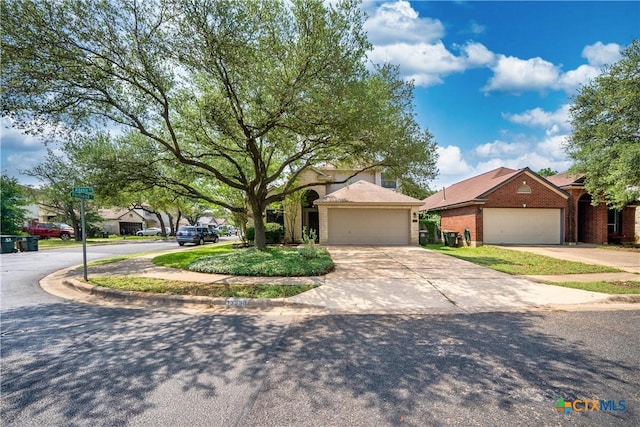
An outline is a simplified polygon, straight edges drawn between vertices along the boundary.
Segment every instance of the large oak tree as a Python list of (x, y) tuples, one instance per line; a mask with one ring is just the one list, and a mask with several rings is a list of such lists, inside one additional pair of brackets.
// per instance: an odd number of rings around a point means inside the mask
[(298, 175), (310, 165), (329, 164), (365, 169), (379, 167), (419, 183), (435, 176), (435, 145), (429, 132), (418, 127), (413, 114), (413, 86), (400, 80), (396, 67), (367, 65), (366, 54), (371, 47), (362, 28), (364, 16), (353, 0), (329, 6), (318, 0), (143, 0), (27, 1), (7, 0), (2, 3), (2, 111), (30, 130), (39, 131), (43, 124), (65, 130), (96, 129), (102, 124), (119, 126), (126, 135), (119, 143), (143, 141), (165, 173), (154, 178), (158, 184), (236, 211), (243, 210), (208, 190), (222, 185), (242, 193), (254, 217), (257, 248), (265, 247), (263, 212), (267, 206), (300, 189)]
[(585, 187), (593, 197), (594, 203), (605, 202), (619, 208), (630, 202), (640, 199), (640, 41), (636, 40), (624, 50), (620, 61), (606, 68), (600, 76), (581, 88), (570, 109), (571, 120), (573, 131), (565, 147), (575, 163), (570, 171), (585, 176)]

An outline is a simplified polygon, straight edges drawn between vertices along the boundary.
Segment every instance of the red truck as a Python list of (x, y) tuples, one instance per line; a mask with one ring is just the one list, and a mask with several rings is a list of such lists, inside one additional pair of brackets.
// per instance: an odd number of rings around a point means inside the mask
[(37, 236), (41, 239), (52, 238), (59, 238), (63, 240), (68, 240), (74, 236), (74, 229), (66, 224), (62, 223), (35, 223), (27, 227), (23, 228), (23, 230), (33, 236)]

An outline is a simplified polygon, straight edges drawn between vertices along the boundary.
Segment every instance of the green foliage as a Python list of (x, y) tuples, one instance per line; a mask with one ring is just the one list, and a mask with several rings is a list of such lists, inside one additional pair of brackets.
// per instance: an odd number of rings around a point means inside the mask
[(593, 197), (593, 203), (607, 202), (620, 209), (627, 203), (640, 199), (640, 98), (640, 41), (636, 40), (622, 52), (622, 60), (604, 69), (602, 74), (581, 88), (570, 109), (573, 132), (566, 145), (567, 152), (575, 162), (570, 172), (585, 176), (585, 188)]
[(420, 230), (427, 230), (427, 243), (433, 243), (440, 240), (441, 226), (441, 217), (439, 212), (420, 212), (419, 225)]
[[(174, 194), (203, 200), (242, 214), (252, 211), (254, 223), (262, 225), (264, 208), (302, 189), (297, 177), (309, 166), (325, 164), (362, 168), (385, 167), (400, 177), (409, 177), (420, 185), (435, 175), (436, 145), (430, 132), (420, 129), (414, 117), (413, 86), (402, 79), (397, 68), (389, 65), (366, 67), (366, 53), (372, 48), (363, 29), (364, 16), (356, 1), (347, 0), (336, 4), (313, 0), (279, 0), (188, 2), (179, 0), (170, 3), (171, 14), (162, 0), (132, 2), (127, 0), (62, 2), (6, 0), (2, 8), (2, 116), (10, 116), (18, 126), (38, 131), (40, 123), (48, 123), (60, 130), (94, 129), (97, 122), (122, 127), (124, 136), (92, 145), (89, 151), (100, 153), (90, 170), (112, 182), (112, 189), (123, 189), (123, 183), (170, 189)], [(256, 247), (266, 245), (265, 235), (256, 235)]]
[(154, 257), (152, 261), (154, 265), (172, 268), (185, 269), (193, 262), (201, 257), (227, 253), (232, 251), (230, 243), (225, 245), (206, 246), (190, 250), (171, 253)]
[(277, 223), (265, 223), (265, 235), (267, 244), (282, 244), (284, 237), (284, 227)]
[(250, 242), (255, 240), (255, 228), (253, 227), (247, 227), (245, 235), (247, 241), (251, 241)]
[(263, 251), (252, 248), (235, 250), (229, 253), (200, 258), (192, 263), (187, 269), (198, 272), (248, 276), (310, 276), (326, 274), (334, 269), (334, 264), (326, 250), (318, 250), (318, 256), (313, 258), (304, 258), (299, 255), (296, 249), (290, 248), (269, 247)]
[(19, 184), (16, 178), (9, 177), (3, 173), (0, 178), (0, 233), (5, 234), (18, 234), (21, 230), (23, 224), (25, 220), (26, 211), (25, 206), (29, 205), (29, 195), (26, 189)]
[(552, 169), (548, 167), (546, 168), (544, 168), (538, 171), (537, 174), (543, 177), (553, 176), (554, 175), (558, 174), (558, 171)]
[(317, 238), (316, 230), (312, 229), (307, 232), (307, 228), (304, 226), (302, 237), (303, 245), (299, 247), (298, 251), (303, 258), (313, 258), (317, 257), (318, 251), (315, 242)]

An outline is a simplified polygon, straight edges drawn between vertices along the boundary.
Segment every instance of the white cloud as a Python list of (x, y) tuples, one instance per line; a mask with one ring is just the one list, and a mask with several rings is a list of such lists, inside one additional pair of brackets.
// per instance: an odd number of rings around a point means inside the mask
[(502, 117), (514, 123), (521, 124), (532, 127), (541, 127), (551, 129), (555, 129), (556, 133), (561, 130), (567, 130), (570, 128), (569, 119), (569, 104), (564, 104), (558, 109), (552, 112), (548, 112), (538, 107), (518, 114), (503, 113)]
[(445, 33), (443, 24), (439, 20), (419, 17), (417, 12), (412, 8), (409, 2), (405, 1), (400, 1), (392, 3), (384, 3), (371, 14), (363, 26), (368, 35), (370, 41), (376, 45), (391, 43), (406, 42), (430, 42), (435, 41), (443, 37)]
[(491, 64), (495, 61), (496, 55), (484, 46), (483, 44), (475, 42), (471, 42), (461, 47), (461, 51), (465, 54), (465, 61), (467, 66), (482, 66)]
[(480, 145), (475, 148), (475, 154), (481, 157), (501, 157), (511, 156), (525, 151), (529, 146), (529, 144), (522, 142), (516, 142), (510, 143), (498, 140), (493, 142)]
[(498, 60), (491, 68), (494, 74), (487, 84), (482, 90), (486, 92), (497, 90), (497, 91), (520, 92), (531, 90), (542, 90), (554, 86), (558, 80), (560, 75), (559, 68), (553, 64), (538, 57), (525, 60), (511, 56), (498, 55)]
[(601, 67), (605, 65), (610, 65), (617, 62), (621, 59), (621, 46), (615, 43), (604, 44), (599, 41), (594, 44), (585, 46), (582, 52), (582, 56), (588, 60), (589, 65), (596, 67)]

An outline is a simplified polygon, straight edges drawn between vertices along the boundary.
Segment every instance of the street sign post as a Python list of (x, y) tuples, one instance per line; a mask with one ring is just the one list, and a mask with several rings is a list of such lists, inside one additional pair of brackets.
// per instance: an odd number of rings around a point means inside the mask
[(85, 281), (88, 281), (87, 274), (87, 267), (86, 244), (86, 237), (85, 214), (85, 200), (94, 200), (94, 192), (93, 187), (74, 187), (71, 194), (73, 198), (80, 199), (81, 203), (81, 223), (82, 231), (83, 253), (83, 276)]

